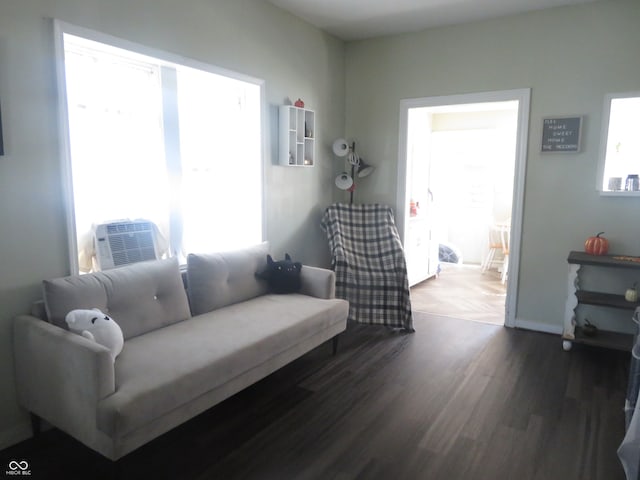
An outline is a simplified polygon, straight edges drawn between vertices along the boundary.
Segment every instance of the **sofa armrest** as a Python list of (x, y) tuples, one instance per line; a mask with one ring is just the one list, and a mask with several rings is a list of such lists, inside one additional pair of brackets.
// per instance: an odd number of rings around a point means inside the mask
[(335, 273), (331, 270), (317, 267), (305, 266), (301, 269), (301, 288), (300, 293), (319, 298), (330, 299), (335, 297)]
[(115, 391), (115, 368), (109, 349), (88, 339), (29, 315), (22, 315), (14, 318), (13, 329), (14, 355), (16, 386), (19, 402), (22, 406), (56, 426), (72, 434), (79, 428), (84, 429), (87, 425), (95, 425), (96, 410), (98, 401)]

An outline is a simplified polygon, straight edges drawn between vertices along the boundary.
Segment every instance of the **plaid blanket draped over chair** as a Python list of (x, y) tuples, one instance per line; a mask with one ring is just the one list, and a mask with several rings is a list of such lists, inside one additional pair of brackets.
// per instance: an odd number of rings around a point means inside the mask
[(375, 204), (356, 205), (338, 203), (327, 208), (320, 223), (327, 235), (332, 258), (332, 267), (336, 274), (336, 297), (348, 300), (350, 304), (349, 320), (361, 323), (382, 325), (402, 328), (408, 331), (414, 331), (412, 319), (410, 297), (405, 257), (391, 208), (385, 205)]

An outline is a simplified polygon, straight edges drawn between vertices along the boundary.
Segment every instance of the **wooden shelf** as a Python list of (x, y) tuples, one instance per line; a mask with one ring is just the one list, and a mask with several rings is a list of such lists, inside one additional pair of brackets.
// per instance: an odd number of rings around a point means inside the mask
[[(583, 328), (575, 326), (576, 322), (576, 314), (578, 306), (582, 304), (609, 308), (620, 309), (631, 312), (640, 306), (640, 302), (626, 302), (624, 295), (579, 289), (579, 273), (583, 265), (606, 268), (640, 270), (640, 257), (624, 255), (609, 255), (597, 256), (578, 251), (571, 251), (568, 257), (569, 269), (568, 284), (569, 288), (565, 310), (563, 339), (566, 340), (562, 347), (569, 351), (572, 343), (580, 344), (626, 351), (630, 351), (633, 345), (633, 334), (600, 329), (595, 336), (585, 336)], [(629, 313), (630, 320), (633, 315)]]
[(574, 339), (563, 337), (567, 340), (573, 343), (606, 348), (624, 351), (631, 351), (633, 344), (633, 335), (629, 334), (616, 332), (599, 330), (595, 336), (586, 336), (581, 327), (576, 327)]
[[(621, 268), (634, 269), (640, 269), (640, 257), (634, 257), (622, 255), (605, 255), (601, 256), (591, 255), (584, 252), (576, 251), (571, 251), (567, 260), (571, 264), (588, 265), (595, 266)], [(616, 257), (623, 257), (626, 259), (614, 258)]]
[(578, 290), (575, 293), (579, 303), (584, 304), (594, 305), (629, 310), (633, 311), (636, 307), (640, 306), (640, 302), (629, 302), (621, 295), (590, 291)]

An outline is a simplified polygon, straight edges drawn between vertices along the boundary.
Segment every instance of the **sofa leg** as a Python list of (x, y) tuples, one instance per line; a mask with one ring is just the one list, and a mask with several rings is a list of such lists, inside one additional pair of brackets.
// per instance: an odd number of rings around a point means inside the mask
[(35, 414), (31, 412), (30, 411), (30, 415), (31, 425), (33, 437), (37, 437), (40, 435), (41, 431), (41, 421), (40, 417)]
[(332, 338), (332, 349), (333, 355), (334, 357), (337, 353), (338, 347), (338, 343), (339, 335), (337, 335)]

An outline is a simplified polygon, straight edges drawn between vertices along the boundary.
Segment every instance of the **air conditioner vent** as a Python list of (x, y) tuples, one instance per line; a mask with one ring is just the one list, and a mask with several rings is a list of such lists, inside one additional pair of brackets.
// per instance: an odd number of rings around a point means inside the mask
[(105, 270), (142, 261), (157, 259), (158, 253), (154, 223), (147, 221), (126, 221), (97, 225), (95, 235), (95, 249), (98, 269)]

